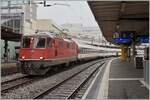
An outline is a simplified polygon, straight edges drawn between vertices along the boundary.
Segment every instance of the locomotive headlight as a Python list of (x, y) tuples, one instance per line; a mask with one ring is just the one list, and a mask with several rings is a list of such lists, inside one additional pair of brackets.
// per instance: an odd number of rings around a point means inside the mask
[(44, 57), (40, 57), (41, 60), (45, 58)]
[(22, 59), (25, 59), (25, 56), (22, 56)]

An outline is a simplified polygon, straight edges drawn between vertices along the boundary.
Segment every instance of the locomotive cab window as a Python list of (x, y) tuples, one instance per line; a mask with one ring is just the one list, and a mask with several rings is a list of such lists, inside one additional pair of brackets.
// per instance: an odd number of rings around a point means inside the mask
[(47, 38), (47, 42), (46, 47), (48, 48), (52, 47), (52, 45), (51, 38)]
[(45, 48), (46, 40), (45, 38), (39, 38), (38, 37), (37, 42), (36, 48)]
[(30, 48), (30, 38), (28, 37), (24, 37), (23, 40), (22, 47), (25, 48)]

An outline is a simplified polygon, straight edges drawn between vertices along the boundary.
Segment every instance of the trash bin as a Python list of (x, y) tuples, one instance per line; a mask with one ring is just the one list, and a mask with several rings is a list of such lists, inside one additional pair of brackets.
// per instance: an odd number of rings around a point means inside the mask
[(135, 67), (138, 69), (143, 69), (143, 57), (135, 57)]

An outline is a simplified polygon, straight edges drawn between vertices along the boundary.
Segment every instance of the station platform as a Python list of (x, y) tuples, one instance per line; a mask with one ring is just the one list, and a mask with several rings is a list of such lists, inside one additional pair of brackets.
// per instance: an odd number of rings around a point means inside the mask
[(1, 76), (3, 76), (15, 73), (19, 72), (19, 68), (17, 67), (16, 62), (11, 62), (9, 63), (1, 63)]
[(143, 69), (136, 69), (133, 64), (127, 61), (123, 61), (119, 58), (112, 58), (114, 59), (109, 60), (105, 66), (105, 68), (103, 76), (99, 75), (96, 76), (98, 76), (96, 80), (92, 85), (91, 88), (88, 93), (84, 93), (87, 95), (84, 95), (82, 99), (95, 99), (99, 100), (108, 99), (148, 99), (149, 97), (149, 89), (145, 82), (144, 83), (143, 73)]

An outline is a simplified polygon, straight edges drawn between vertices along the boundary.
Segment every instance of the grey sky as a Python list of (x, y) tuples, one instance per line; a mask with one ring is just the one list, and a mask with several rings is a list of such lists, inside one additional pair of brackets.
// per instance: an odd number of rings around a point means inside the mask
[(94, 18), (88, 5), (86, 1), (48, 1), (47, 4), (61, 3), (62, 4), (69, 4), (70, 6), (71, 7), (65, 6), (57, 5), (49, 7), (43, 7), (43, 5), (38, 5), (37, 11), (37, 15), (38, 19), (51, 19), (53, 20), (59, 25), (66, 23), (82, 23), (84, 27), (85, 26), (97, 26), (97, 23), (96, 23)]

